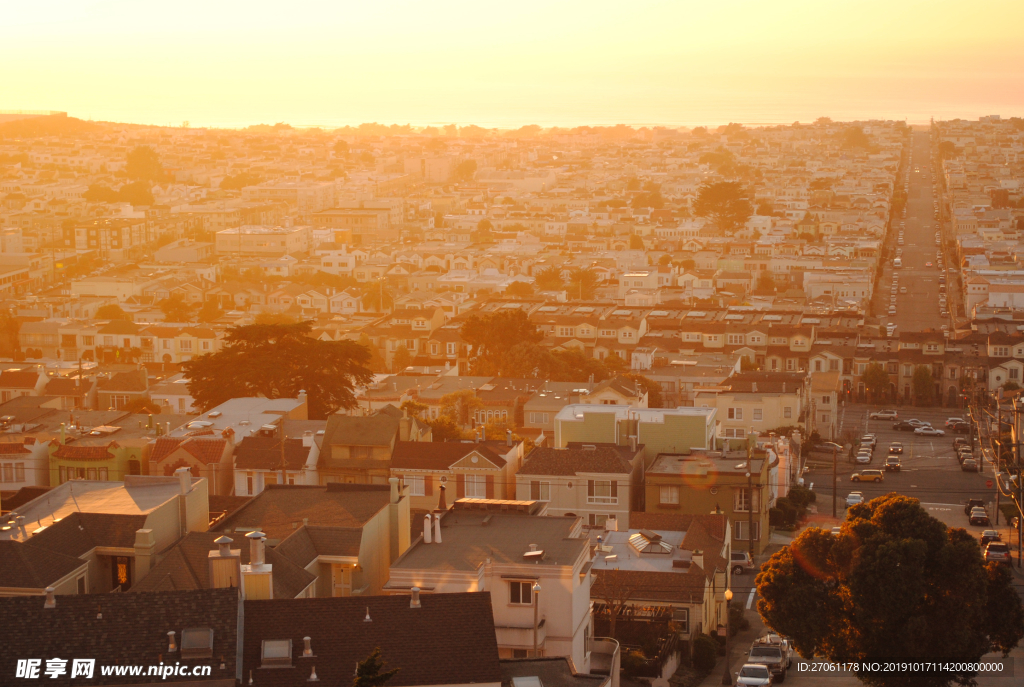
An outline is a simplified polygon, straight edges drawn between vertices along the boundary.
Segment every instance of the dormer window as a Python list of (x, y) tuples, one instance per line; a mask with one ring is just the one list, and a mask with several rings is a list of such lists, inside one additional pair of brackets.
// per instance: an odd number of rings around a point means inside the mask
[(261, 652), (261, 668), (291, 667), (292, 645), (291, 640), (263, 640)]

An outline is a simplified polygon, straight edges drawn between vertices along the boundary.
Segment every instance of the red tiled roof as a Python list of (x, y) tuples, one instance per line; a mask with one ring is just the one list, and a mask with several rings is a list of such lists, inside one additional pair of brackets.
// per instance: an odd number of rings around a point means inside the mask
[(0, 442), (0, 455), (28, 454), (30, 451), (26, 449), (23, 443), (17, 442)]
[(149, 460), (159, 463), (176, 450), (182, 448), (203, 463), (208, 464), (220, 462), (226, 443), (224, 439), (213, 439), (206, 436), (200, 437), (193, 436), (179, 437), (165, 437), (157, 438)]
[(79, 446), (71, 444), (61, 445), (54, 454), (54, 457), (72, 460), (94, 460), (98, 461), (111, 459), (113, 456), (109, 449), (120, 447), (115, 441), (106, 446)]

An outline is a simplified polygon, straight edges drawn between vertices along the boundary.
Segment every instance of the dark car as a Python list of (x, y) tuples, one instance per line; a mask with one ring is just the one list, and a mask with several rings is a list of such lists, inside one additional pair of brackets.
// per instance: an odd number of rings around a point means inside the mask
[(888, 454), (892, 455), (895, 454), (903, 454), (904, 450), (901, 442), (891, 442), (888, 449)]
[(901, 462), (898, 456), (891, 455), (886, 458), (885, 463), (885, 471), (891, 471), (900, 472), (901, 468)]
[(975, 459), (971, 458), (964, 458), (961, 463), (961, 467), (962, 471), (967, 472), (978, 472), (978, 463)]
[(969, 499), (964, 508), (964, 513), (969, 515), (972, 509), (978, 507), (984, 507), (985, 503), (983, 499)]
[(989, 543), (993, 541), (1001, 541), (1001, 538), (998, 532), (994, 530), (985, 530), (982, 534), (981, 541), (981, 545), (983, 548)]
[(970, 434), (972, 429), (970, 423), (966, 422), (958, 422), (953, 424), (950, 428), (954, 433), (959, 434)]
[(918, 426), (907, 421), (900, 421), (892, 425), (892, 430), (904, 431), (908, 431), (913, 432), (916, 428)]
[(960, 437), (958, 437), (953, 439), (953, 446), (955, 450), (962, 446), (967, 446), (969, 447), (971, 443), (969, 439), (967, 439)]
[(990, 520), (986, 510), (981, 507), (976, 507), (971, 510), (969, 517), (969, 525), (986, 526), (990, 525)]

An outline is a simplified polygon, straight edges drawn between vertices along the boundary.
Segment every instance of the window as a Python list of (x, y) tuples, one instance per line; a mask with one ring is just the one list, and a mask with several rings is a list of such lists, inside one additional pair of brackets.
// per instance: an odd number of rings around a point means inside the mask
[(1015, 380), (1019, 378), (1019, 370), (1015, 368), (1010, 368), (1008, 371), (1008, 376), (1010, 380)]
[(430, 345), (430, 354), (433, 355), (438, 355), (439, 353), (439, 344), (436, 342), (431, 342)]
[(826, 424), (830, 422), (830, 414), (828, 413), (822, 413), (820, 417), (820, 422)]
[(743, 420), (743, 409), (738, 407), (736, 408), (730, 407), (727, 414), (729, 420)]
[(822, 400), (821, 401), (822, 405), (830, 405), (831, 400), (831, 396), (822, 396)]
[(588, 515), (588, 524), (592, 527), (604, 527), (609, 516), (606, 514), (592, 514), (594, 513)]
[(532, 582), (522, 581), (511, 581), (509, 584), (509, 604), (522, 605), (533, 606), (533, 599)]
[(787, 359), (786, 362), (786, 370), (789, 371), (793, 371), (795, 368), (795, 363), (794, 359)]
[(783, 413), (784, 419), (791, 419), (793, 414), (792, 413), (792, 407), (784, 407), (784, 411)]
[(531, 412), (530, 415), (530, 422), (533, 424), (545, 424), (549, 423), (550, 419), (549, 413)]
[(754, 408), (753, 411), (753, 421), (757, 422), (762, 421), (763, 413), (762, 408)]
[[(748, 520), (736, 520), (734, 523), (734, 539), (744, 541), (750, 540), (748, 534), (750, 530), (750, 524)], [(753, 524), (753, 540), (755, 541), (759, 540), (759, 529), (760, 523), (756, 521)]]
[(424, 480), (423, 476), (418, 476), (408, 475), (404, 477), (404, 485), (408, 488), (410, 496), (422, 496), (425, 494), (424, 487)]
[(465, 496), (468, 498), (485, 498), (486, 492), (486, 478), (482, 475), (465, 475)]
[(179, 340), (179, 347), (180, 351), (185, 352), (192, 352), (192, 340)]
[(558, 327), (559, 334), (558, 335), (562, 337), (569, 337), (573, 336), (573, 327)]
[[(748, 512), (750, 509), (750, 498), (751, 490), (745, 487), (734, 490), (734, 511), (741, 512)], [(754, 501), (754, 512), (759, 511), (759, 493), (756, 489), (753, 491)]]
[(588, 503), (594, 503), (613, 504), (617, 503), (617, 482), (613, 480), (588, 480)]
[(12, 463), (3, 463), (2, 466), (2, 481), (6, 483), (14, 481), (14, 467)]
[(203, 341), (202, 340), (201, 345), (202, 350), (206, 351), (210, 350), (210, 342), (208, 341)]
[(728, 344), (735, 344), (742, 345), (744, 342), (744, 338), (742, 334), (728, 334)]
[(98, 474), (97, 476), (100, 481), (108, 481), (108, 468), (104, 467), (100, 467), (98, 470)]
[(675, 486), (661, 486), (659, 490), (660, 494), (660, 503), (664, 505), (679, 505), (679, 487)]
[(839, 367), (839, 360), (835, 359), (831, 359), (829, 362), (829, 371), (838, 371)]
[(112, 346), (114, 343), (113, 336), (104, 336), (103, 339), (103, 345), (106, 346)]
[(292, 641), (287, 639), (282, 640), (262, 640), (261, 663), (261, 667), (278, 666), (291, 666)]
[(89, 336), (83, 335), (82, 338), (83, 346), (93, 346), (95, 341), (95, 336)]
[(815, 372), (822, 372), (823, 370), (822, 365), (822, 361), (820, 360), (815, 360)]
[(249, 496), (254, 495), (254, 476), (253, 472), (246, 472), (246, 492)]
[(550, 501), (550, 482), (531, 481), (530, 486), (531, 495), (530, 498), (535, 501)]
[(452, 356), (456, 354), (456, 348), (457, 344), (454, 342), (448, 342), (446, 345), (446, 351), (447, 355)]
[(688, 608), (673, 608), (673, 621), (684, 634), (689, 634), (688, 619)]
[(129, 397), (126, 395), (111, 395), (110, 400), (110, 404), (115, 410), (119, 410), (125, 407), (129, 402)]

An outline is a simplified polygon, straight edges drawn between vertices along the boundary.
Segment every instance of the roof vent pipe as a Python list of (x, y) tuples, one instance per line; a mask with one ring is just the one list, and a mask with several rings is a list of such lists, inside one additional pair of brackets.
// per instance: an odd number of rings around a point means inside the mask
[(420, 593), (421, 591), (419, 587), (415, 586), (411, 588), (411, 593), (410, 608), (421, 608)]
[(44, 608), (55, 608), (55, 588), (51, 586), (45, 588), (46, 598), (44, 605)]
[(442, 544), (441, 525), (441, 514), (435, 514), (434, 519), (434, 537), (435, 543)]
[(264, 564), (264, 548), (265, 534), (260, 531), (254, 531), (245, 535), (250, 541), (250, 565), (255, 566)]
[(303, 639), (304, 643), (303, 656), (307, 657), (314, 656), (311, 648), (311, 637), (305, 636)]
[(169, 646), (168, 647), (168, 653), (175, 653), (177, 650), (176, 637), (175, 639), (176, 632), (172, 630), (167, 632)]
[(425, 544), (429, 544), (432, 543), (432, 532), (431, 515), (427, 513), (424, 517), (423, 538)]

